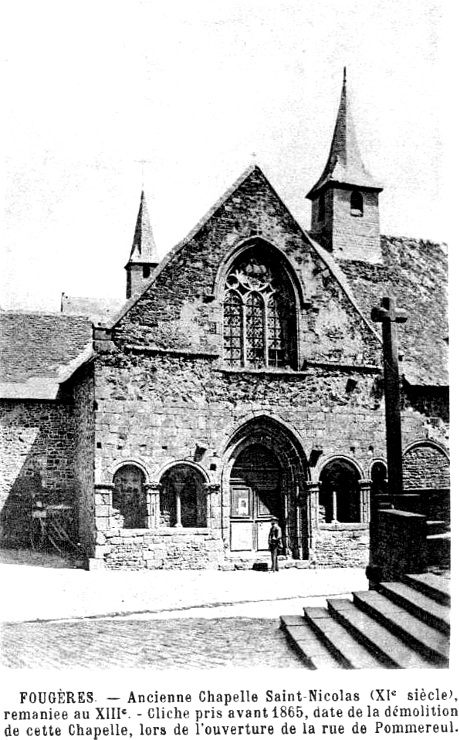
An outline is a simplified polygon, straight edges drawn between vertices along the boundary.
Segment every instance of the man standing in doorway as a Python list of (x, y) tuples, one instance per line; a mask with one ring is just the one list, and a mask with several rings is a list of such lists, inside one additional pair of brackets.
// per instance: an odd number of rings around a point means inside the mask
[(282, 535), (277, 518), (273, 517), (271, 521), (271, 527), (269, 533), (268, 540), (268, 544), (271, 554), (271, 569), (273, 572), (278, 571), (278, 553), (280, 548), (282, 544)]

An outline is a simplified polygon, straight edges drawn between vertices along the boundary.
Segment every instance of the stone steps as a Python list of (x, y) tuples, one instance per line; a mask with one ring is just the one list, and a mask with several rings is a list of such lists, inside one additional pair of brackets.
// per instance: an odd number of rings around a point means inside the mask
[(357, 606), (410, 645), (433, 663), (443, 664), (447, 661), (449, 642), (447, 636), (422, 621), (394, 603), (389, 599), (376, 591), (354, 592), (354, 602)]
[(402, 577), (402, 582), (412, 586), (418, 591), (430, 597), (438, 603), (450, 606), (450, 581), (448, 577), (434, 575), (431, 573), (423, 573), (421, 574), (408, 574)]
[(290, 616), (282, 616), (281, 621), (282, 627), (285, 631), (289, 640), (298, 653), (304, 660), (307, 666), (312, 669), (333, 669), (346, 667), (324, 645), (312, 628), (305, 624), (305, 620), (302, 616), (292, 615)]
[(304, 608), (305, 621), (313, 630), (330, 652), (344, 667), (358, 669), (381, 668), (383, 664), (344, 627), (335, 619), (327, 609), (320, 607)]
[(450, 634), (450, 610), (448, 606), (439, 603), (430, 597), (419, 592), (413, 587), (401, 582), (381, 582), (378, 587), (378, 591), (395, 603), (407, 610), (411, 614), (437, 629), (445, 634)]
[(395, 668), (424, 668), (431, 667), (431, 664), (427, 661), (408, 645), (389, 630), (360, 609), (349, 600), (329, 600), (328, 607), (332, 615), (362, 643), (366, 645), (386, 667)]
[(372, 668), (430, 668), (447, 666), (449, 651), (449, 596), (447, 579), (428, 573), (420, 575), (406, 576), (402, 582), (381, 583), (378, 590), (355, 592), (352, 601), (348, 599), (327, 599), (327, 607), (305, 607), (303, 616), (281, 617), (281, 626), (290, 641), (309, 668), (338, 667), (351, 669)]

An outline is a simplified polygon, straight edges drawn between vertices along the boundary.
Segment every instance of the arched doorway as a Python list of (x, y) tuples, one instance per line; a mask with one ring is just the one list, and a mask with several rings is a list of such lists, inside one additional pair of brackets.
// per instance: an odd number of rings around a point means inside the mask
[(284, 554), (297, 559), (308, 559), (311, 546), (311, 517), (307, 487), (309, 472), (306, 456), (302, 446), (295, 432), (279, 421), (265, 415), (261, 415), (241, 425), (232, 436), (227, 448), (223, 473), (223, 501), (222, 520), (225, 541), (233, 553), (250, 557), (258, 552), (268, 552), (268, 533), (272, 516), (277, 516), (282, 530)]
[(327, 463), (321, 472), (320, 477), (319, 504), (319, 522), (326, 523), (351, 523), (360, 522), (360, 496), (359, 481), (360, 477), (357, 469), (349, 460), (338, 458)]
[(175, 465), (165, 472), (161, 479), (160, 506), (160, 526), (167, 527), (205, 527), (207, 523), (207, 517), (206, 500), (203, 476), (194, 468), (190, 465), (184, 463)]
[(280, 464), (273, 452), (264, 445), (259, 443), (253, 443), (244, 449), (237, 457), (231, 470), (230, 489), (231, 551), (268, 551), (268, 535), (271, 519), (275, 515), (280, 521), (282, 527), (283, 511), (281, 493), (281, 475)]

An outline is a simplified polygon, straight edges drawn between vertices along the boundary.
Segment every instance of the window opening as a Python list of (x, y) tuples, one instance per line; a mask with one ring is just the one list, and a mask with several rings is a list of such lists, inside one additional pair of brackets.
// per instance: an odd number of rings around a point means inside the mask
[(125, 465), (117, 470), (113, 479), (114, 488), (112, 498), (112, 507), (115, 511), (114, 516), (118, 521), (120, 528), (145, 528), (147, 520), (147, 512), (145, 492), (145, 480), (143, 472), (137, 467), (133, 465)]
[(150, 277), (151, 271), (151, 267), (148, 265), (144, 265), (143, 268), (143, 278), (146, 279)]
[(254, 248), (243, 255), (235, 264), (231, 270), (226, 281), (223, 316), (224, 320), (224, 358), (230, 365), (256, 368), (265, 367), (283, 367), (292, 362), (294, 355), (293, 351), (295, 318), (293, 291), (285, 274), (280, 265), (272, 265), (270, 256), (262, 254), (260, 249)]
[(363, 216), (363, 194), (359, 191), (352, 191), (350, 199), (350, 211), (352, 216), (361, 217)]
[(243, 361), (243, 344), (242, 340), (243, 330), (243, 309), (241, 297), (234, 291), (230, 290), (226, 297), (224, 305), (224, 352), (226, 360), (231, 364), (240, 365)]
[(323, 523), (351, 523), (360, 521), (360, 503), (359, 476), (357, 471), (353, 465), (344, 460), (337, 460), (329, 463), (325, 466), (320, 476), (319, 507), (319, 520)]
[(206, 499), (202, 477), (198, 472), (188, 465), (176, 465), (164, 474), (161, 480), (160, 507), (160, 526), (169, 527), (205, 527), (207, 522)]
[(247, 347), (246, 356), (248, 364), (255, 367), (264, 365), (265, 332), (264, 331), (264, 305), (262, 295), (253, 291), (248, 297), (246, 304), (246, 327)]

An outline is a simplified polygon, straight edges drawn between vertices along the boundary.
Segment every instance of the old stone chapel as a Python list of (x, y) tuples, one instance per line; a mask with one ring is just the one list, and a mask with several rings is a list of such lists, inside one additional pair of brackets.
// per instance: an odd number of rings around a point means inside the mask
[(404, 486), (429, 498), (448, 488), (448, 423), (446, 283), (446, 256), (442, 244), (380, 235), (378, 198), (382, 188), (367, 171), (360, 155), (344, 81), (330, 151), (322, 175), (307, 195), (312, 205), (311, 231), (303, 230), (257, 165), (249, 168), (182, 242), (158, 264), (146, 200), (142, 193), (132, 249), (126, 266), (127, 300), (116, 315), (93, 324), (94, 306), (64, 298), (61, 314), (0, 313), (2, 454), (0, 483), (1, 543), (7, 546), (30, 546), (36, 518), (58, 522), (72, 541), (80, 543), (91, 568), (249, 568), (268, 558), (268, 532), (272, 515), (279, 518), (283, 536), (284, 566), (312, 567), (367, 565), (372, 500), (384, 491), (387, 470), (380, 326), (371, 321), (371, 309), (389, 294), (408, 312), (408, 322), (400, 329)]

